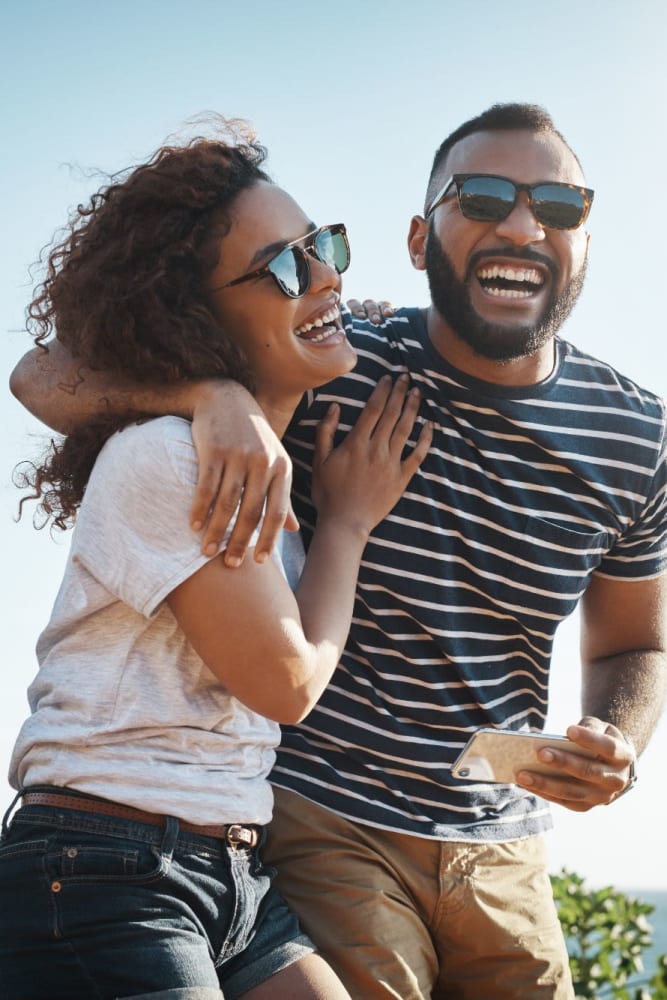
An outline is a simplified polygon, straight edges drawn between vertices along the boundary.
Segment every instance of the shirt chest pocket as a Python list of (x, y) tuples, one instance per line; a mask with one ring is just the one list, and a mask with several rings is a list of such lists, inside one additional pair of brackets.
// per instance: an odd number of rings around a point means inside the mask
[(530, 613), (559, 621), (568, 616), (574, 609), (586, 587), (591, 574), (600, 563), (610, 546), (610, 539), (606, 531), (575, 530), (571, 527), (526, 514), (504, 534), (503, 558), (483, 560), (488, 590), (495, 600), (511, 609), (520, 608)]

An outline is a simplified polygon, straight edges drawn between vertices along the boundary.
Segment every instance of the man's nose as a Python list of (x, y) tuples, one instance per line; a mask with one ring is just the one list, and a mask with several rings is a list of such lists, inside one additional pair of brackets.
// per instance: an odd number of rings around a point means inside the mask
[(535, 216), (532, 210), (527, 192), (521, 191), (516, 203), (508, 216), (496, 224), (496, 231), (498, 236), (518, 246), (524, 246), (532, 243), (541, 242), (546, 238), (545, 229)]

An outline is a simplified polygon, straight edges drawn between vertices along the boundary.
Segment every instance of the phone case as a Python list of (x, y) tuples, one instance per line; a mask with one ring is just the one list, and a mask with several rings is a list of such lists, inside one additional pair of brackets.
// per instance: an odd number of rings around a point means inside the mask
[(523, 769), (554, 775), (554, 768), (540, 762), (536, 755), (540, 747), (552, 747), (556, 749), (565, 749), (580, 756), (594, 757), (564, 736), (493, 729), (482, 729), (474, 733), (452, 766), (452, 775), (457, 778), (492, 783), (515, 783), (515, 772)]

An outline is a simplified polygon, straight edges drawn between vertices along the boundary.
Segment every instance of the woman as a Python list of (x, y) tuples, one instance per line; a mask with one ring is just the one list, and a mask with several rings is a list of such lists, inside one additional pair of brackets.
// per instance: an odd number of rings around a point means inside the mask
[[(274, 559), (229, 570), (220, 553), (203, 554), (187, 518), (198, 474), (189, 423), (176, 417), (94, 424), (65, 438), (31, 477), (44, 512), (61, 528), (77, 517), (70, 557), (50, 622), (38, 641), (39, 672), (29, 691), (31, 714), (19, 734), (9, 773), (22, 802), (4, 831), (0, 857), (0, 993), (4, 1000), (94, 997), (213, 998), (348, 997), (271, 884), (258, 852), (272, 806), (269, 774), (281, 723), (304, 718), (333, 674), (349, 628), (358, 566), (368, 534), (397, 500), (428, 449), (431, 429), (424, 427), (413, 450), (403, 457), (419, 401), (402, 383), (381, 385), (341, 446), (332, 449), (338, 414), (333, 409), (319, 429), (316, 462), (317, 531), (294, 594)], [(183, 147), (164, 147), (149, 161), (94, 196), (50, 255), (47, 279), (29, 309), (40, 344), (57, 326), (58, 336), (83, 363), (141, 381), (234, 378), (251, 388), (275, 430), (282, 435), (304, 391), (354, 367), (355, 358), (339, 318), (340, 276), (350, 261), (344, 226), (316, 228), (289, 195), (272, 184), (262, 169), (265, 152), (235, 126), (225, 139), (198, 139)]]

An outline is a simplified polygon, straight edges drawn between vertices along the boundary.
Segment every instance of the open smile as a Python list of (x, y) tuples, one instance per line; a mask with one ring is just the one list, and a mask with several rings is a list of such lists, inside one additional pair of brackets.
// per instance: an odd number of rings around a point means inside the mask
[(480, 266), (475, 273), (476, 278), (485, 292), (493, 297), (512, 299), (526, 299), (536, 296), (543, 288), (546, 283), (545, 275), (532, 266), (502, 265), (495, 264)]
[(340, 309), (336, 306), (327, 309), (294, 330), (294, 334), (299, 338), (310, 343), (322, 343), (337, 334), (343, 333)]

